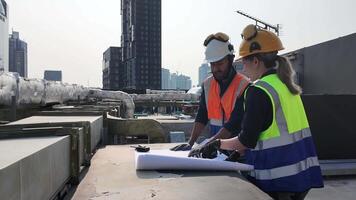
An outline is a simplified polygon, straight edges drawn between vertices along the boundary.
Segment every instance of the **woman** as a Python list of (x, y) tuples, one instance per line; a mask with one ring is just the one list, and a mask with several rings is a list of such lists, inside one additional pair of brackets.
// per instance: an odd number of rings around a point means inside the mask
[(293, 82), (294, 71), (289, 61), (285, 58), (277, 55), (278, 51), (284, 49), (280, 40), (275, 34), (269, 31), (260, 29), (253, 25), (249, 25), (244, 29), (242, 34), (243, 40), (240, 46), (239, 54), (242, 59), (245, 74), (255, 83), (245, 91), (245, 114), (241, 131), (238, 137), (225, 140), (216, 140), (201, 148), (190, 153), (191, 156), (209, 157), (209, 154), (217, 149), (236, 150), (238, 154), (245, 156), (245, 163), (253, 165), (255, 169), (247, 174), (246, 178), (275, 199), (304, 199), (310, 189), (323, 187), (321, 172), (305, 111), (300, 96), (301, 88)]

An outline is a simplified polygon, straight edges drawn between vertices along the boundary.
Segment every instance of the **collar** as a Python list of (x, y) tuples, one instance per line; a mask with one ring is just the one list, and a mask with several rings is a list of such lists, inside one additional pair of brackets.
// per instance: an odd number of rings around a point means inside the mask
[(277, 72), (278, 71), (274, 68), (272, 68), (270, 69), (263, 74), (259, 79), (263, 78), (264, 77), (272, 74), (276, 74)]

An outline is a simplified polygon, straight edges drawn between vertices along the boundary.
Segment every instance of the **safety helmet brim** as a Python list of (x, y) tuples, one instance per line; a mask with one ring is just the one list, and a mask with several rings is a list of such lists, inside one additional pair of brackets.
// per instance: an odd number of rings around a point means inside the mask
[[(281, 41), (277, 35), (270, 31), (257, 28), (253, 29), (250, 27), (254, 25), (248, 25), (243, 31), (243, 37), (244, 37), (240, 45), (239, 52), (239, 58), (242, 58), (251, 55), (261, 53), (266, 53), (283, 50), (284, 48)], [(255, 33), (251, 33), (251, 31), (255, 31), (254, 30), (257, 32)]]

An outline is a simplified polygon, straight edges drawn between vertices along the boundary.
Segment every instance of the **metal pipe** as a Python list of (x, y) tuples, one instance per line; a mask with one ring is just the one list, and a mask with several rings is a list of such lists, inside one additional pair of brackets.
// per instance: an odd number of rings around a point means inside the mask
[(129, 118), (133, 118), (135, 106), (132, 98), (127, 93), (120, 91), (107, 91), (89, 88), (74, 84), (70, 84), (54, 81), (48, 81), (41, 79), (28, 79), (20, 77), (17, 73), (12, 73), (0, 72), (0, 105), (11, 106), (13, 105), (12, 96), (16, 96), (16, 105), (20, 107), (22, 106), (35, 105), (45, 105), (59, 103), (64, 103), (71, 100), (73, 101), (84, 100), (91, 96), (100, 99), (111, 99), (120, 100), (124, 103), (126, 112), (125, 113), (125, 117)]
[(133, 94), (129, 95), (135, 100), (133, 101), (147, 101), (152, 100), (165, 101), (163, 100), (169, 101), (173, 100), (180, 101), (198, 101), (199, 99), (199, 95), (195, 94), (187, 93), (161, 93), (159, 94)]
[(103, 99), (115, 99), (120, 100), (124, 103), (125, 107), (125, 118), (133, 118), (134, 114), (135, 106), (133, 99), (130, 95), (124, 92), (120, 91), (109, 91), (97, 89), (90, 89), (88, 96), (89, 97), (91, 97)]

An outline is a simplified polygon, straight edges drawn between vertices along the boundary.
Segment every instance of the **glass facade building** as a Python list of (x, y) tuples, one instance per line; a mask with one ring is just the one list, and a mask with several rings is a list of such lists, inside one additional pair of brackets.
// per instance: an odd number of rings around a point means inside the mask
[(62, 71), (50, 70), (45, 70), (44, 75), (44, 79), (50, 81), (62, 81)]
[(161, 89), (161, 0), (121, 0), (122, 32), (121, 41), (121, 45), (123, 49), (124, 73), (122, 77), (124, 81), (123, 89), (130, 90)]
[(27, 52), (27, 43), (19, 39), (19, 33), (13, 31), (9, 38), (9, 71), (11, 72), (15, 72), (20, 73), (18, 74), (22, 77), (28, 78), (28, 73)]
[(123, 80), (124, 70), (122, 56), (122, 48), (120, 47), (109, 47), (103, 54), (103, 89), (108, 90), (119, 90), (123, 89), (124, 85), (124, 78)]
[(170, 71), (167, 69), (162, 68), (161, 77), (162, 77), (161, 80), (162, 85), (161, 88), (164, 89), (171, 89), (169, 88), (170, 78)]
[(208, 76), (212, 75), (211, 72), (211, 68), (209, 64), (207, 63), (203, 63), (199, 68), (199, 76), (198, 85), (201, 86), (203, 82)]

